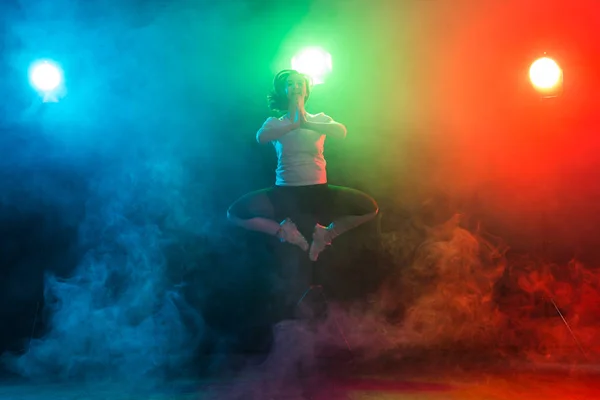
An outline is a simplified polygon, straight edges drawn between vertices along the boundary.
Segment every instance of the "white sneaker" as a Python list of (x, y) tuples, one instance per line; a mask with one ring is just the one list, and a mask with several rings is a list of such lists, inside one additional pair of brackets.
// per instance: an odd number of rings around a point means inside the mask
[(312, 262), (317, 261), (319, 254), (327, 248), (331, 243), (328, 233), (329, 231), (327, 227), (317, 224), (314, 229), (313, 236), (313, 240), (310, 247), (309, 253), (309, 257)]
[(300, 247), (304, 251), (308, 251), (309, 245), (307, 241), (304, 237), (299, 231), (296, 226), (291, 219), (287, 218), (280, 223), (280, 229), (277, 235), (279, 239), (283, 242), (287, 242), (294, 245)]

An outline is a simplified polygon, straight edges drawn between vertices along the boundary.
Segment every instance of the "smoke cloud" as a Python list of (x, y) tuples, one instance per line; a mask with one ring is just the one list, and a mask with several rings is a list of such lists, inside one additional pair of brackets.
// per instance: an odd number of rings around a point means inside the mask
[[(29, 2), (7, 11), (5, 18), (12, 18), (8, 35), (12, 44), (8, 67), (15, 74), (37, 58), (50, 57), (59, 60), (65, 73), (66, 95), (57, 103), (43, 104), (27, 95), (16, 96), (22, 103), (7, 105), (3, 147), (11, 149), (2, 161), (2, 204), (25, 214), (47, 211), (55, 216), (44, 240), (63, 226), (75, 232), (69, 244), (77, 266), (62, 265), (67, 259), (39, 267), (45, 271), (43, 307), (35, 316), (37, 325), (46, 329), (26, 345), (25, 354), (6, 356), (4, 360), (13, 371), (30, 378), (60, 377), (64, 378), (125, 377), (131, 379), (160, 376), (189, 365), (208, 330), (197, 303), (193, 308), (185, 297), (190, 292), (201, 292), (208, 286), (200, 280), (193, 289), (183, 280), (190, 270), (215, 267), (202, 260), (202, 248), (187, 256), (181, 248), (184, 242), (212, 244), (214, 254), (222, 251), (224, 204), (232, 199), (215, 189), (217, 179), (214, 152), (222, 127), (215, 122), (227, 97), (226, 86), (208, 78), (220, 68), (218, 60), (227, 54), (225, 43), (234, 38), (222, 9), (196, 7), (188, 10), (183, 5), (158, 8), (132, 3), (121, 7), (108, 3), (80, 6), (65, 2)], [(234, 18), (247, 7), (241, 1), (227, 11)], [(173, 263), (193, 259), (202, 266)], [(43, 264), (44, 253), (37, 254)]]
[[(7, 52), (2, 68), (10, 78), (1, 83), (15, 98), (3, 104), (0, 200), (4, 225), (2, 255), (13, 267), (0, 291), (8, 304), (26, 304), (5, 320), (41, 307), (34, 320), (23, 319), (24, 351), (5, 354), (3, 361), (13, 371), (30, 378), (124, 378), (134, 381), (186, 371), (202, 351), (234, 352), (251, 343), (272, 349), (265, 361), (236, 375), (241, 383), (218, 398), (258, 397), (294, 386), (301, 394), (327, 362), (348, 356), (343, 331), (355, 360), (373, 371), (391, 363), (430, 357), (439, 365), (446, 354), (450, 363), (467, 354), (538, 361), (580, 361), (581, 347), (589, 358), (597, 357), (598, 275), (573, 250), (578, 243), (596, 244), (591, 228), (597, 225), (586, 208), (597, 200), (593, 151), (598, 140), (580, 145), (598, 130), (594, 106), (568, 98), (570, 106), (543, 123), (546, 142), (531, 134), (545, 110), (530, 118), (527, 101), (515, 102), (520, 86), (505, 94), (507, 78), (496, 81), (490, 55), (503, 54), (505, 29), (500, 21), (481, 34), (486, 6), (463, 13), (450, 1), (439, 12), (432, 2), (415, 2), (395, 9), (330, 2), (313, 2), (314, 8), (268, 8), (270, 2), (227, 2), (227, 9), (190, 2), (142, 2), (78, 4), (67, 1), (23, 2), (1, 14), (11, 28), (4, 33)], [(324, 256), (329, 304), (327, 318), (316, 325), (290, 320), (273, 325), (267, 314), (274, 257), (245, 233), (235, 234), (224, 226), (225, 209), (237, 195), (272, 183), (272, 160), (254, 149), (254, 133), (266, 115), (263, 102), (276, 62), (271, 62), (289, 31), (288, 18), (330, 20), (323, 34), (351, 25), (357, 51), (347, 57), (346, 81), (337, 83), (335, 98), (349, 97), (345, 104), (331, 103), (332, 113), (350, 127), (347, 141), (328, 152), (332, 183), (364, 188), (381, 202), (381, 225), (341, 236)], [(56, 104), (42, 104), (23, 87), (28, 63), (43, 56), (59, 60), (67, 77), (65, 96)], [(418, 22), (421, 42), (395, 50), (415, 26), (397, 23), (397, 14)], [(574, 129), (581, 139), (564, 158), (560, 151)], [(499, 47), (466, 40), (493, 34)], [(414, 91), (403, 97), (404, 107), (395, 104), (399, 90)], [(552, 251), (558, 242), (565, 249), (558, 261)], [(257, 373), (275, 377), (256, 384)], [(325, 12), (338, 6), (342, 19)], [(389, 41), (373, 37), (385, 28)], [(481, 97), (497, 99), (497, 103), (482, 105)], [(464, 67), (472, 52), (477, 63)], [(223, 359), (213, 358), (207, 364), (215, 366)], [(518, 70), (508, 62), (501, 68)]]

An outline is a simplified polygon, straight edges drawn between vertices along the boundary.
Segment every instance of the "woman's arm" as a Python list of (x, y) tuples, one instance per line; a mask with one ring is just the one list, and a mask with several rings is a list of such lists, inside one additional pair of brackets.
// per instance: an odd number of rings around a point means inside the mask
[(334, 138), (340, 138), (342, 139), (346, 137), (347, 131), (346, 127), (342, 124), (334, 121), (328, 122), (305, 122), (302, 127), (308, 129), (313, 130), (324, 135), (330, 136)]
[(263, 144), (277, 139), (283, 136), (291, 131), (299, 128), (301, 123), (294, 123), (282, 125), (274, 126), (269, 126), (268, 121), (257, 133), (256, 140), (257, 138), (258, 143)]

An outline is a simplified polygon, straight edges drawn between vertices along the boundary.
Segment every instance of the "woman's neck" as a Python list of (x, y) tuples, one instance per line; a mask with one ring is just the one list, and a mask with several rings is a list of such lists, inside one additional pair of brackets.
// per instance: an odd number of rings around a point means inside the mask
[(285, 114), (289, 115), (293, 115), (292, 116), (299, 110), (303, 111), (301, 112), (306, 112), (304, 105), (290, 105), (288, 108), (287, 113)]
[(296, 109), (304, 110), (305, 109), (305, 105), (303, 101), (301, 100), (297, 101), (290, 101), (288, 104), (288, 111), (289, 113), (293, 113), (297, 110)]

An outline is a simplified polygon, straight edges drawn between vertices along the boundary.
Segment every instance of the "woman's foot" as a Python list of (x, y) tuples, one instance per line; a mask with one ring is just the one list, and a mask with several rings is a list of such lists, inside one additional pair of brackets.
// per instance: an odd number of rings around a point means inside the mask
[(326, 249), (331, 243), (329, 231), (327, 227), (317, 224), (314, 229), (313, 236), (313, 240), (310, 247), (309, 253), (309, 257), (312, 262), (317, 261), (320, 253)]
[(281, 222), (279, 231), (277, 233), (277, 237), (283, 242), (287, 242), (294, 245), (300, 247), (303, 251), (307, 251), (309, 249), (309, 245), (307, 241), (297, 228), (297, 227), (290, 218), (286, 218), (285, 220)]

